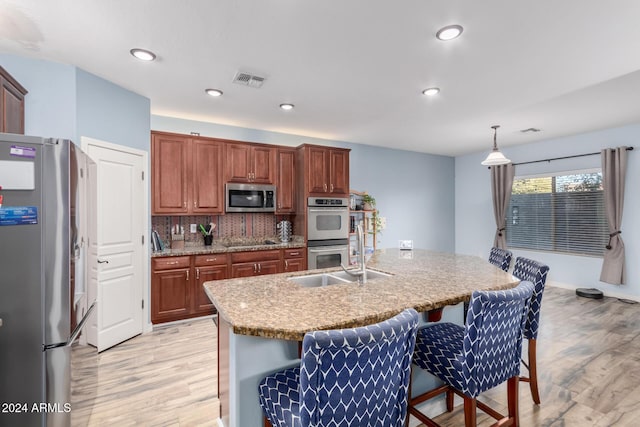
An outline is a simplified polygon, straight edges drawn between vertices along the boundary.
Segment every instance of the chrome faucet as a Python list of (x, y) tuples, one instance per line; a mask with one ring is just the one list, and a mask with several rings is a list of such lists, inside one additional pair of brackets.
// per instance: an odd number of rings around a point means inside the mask
[(341, 264), (342, 269), (351, 276), (358, 277), (358, 281), (364, 284), (367, 282), (367, 273), (365, 261), (365, 249), (364, 234), (363, 229), (361, 224), (358, 224), (356, 228), (357, 241), (358, 247), (359, 252), (358, 257), (359, 268), (355, 270), (347, 270), (343, 264)]

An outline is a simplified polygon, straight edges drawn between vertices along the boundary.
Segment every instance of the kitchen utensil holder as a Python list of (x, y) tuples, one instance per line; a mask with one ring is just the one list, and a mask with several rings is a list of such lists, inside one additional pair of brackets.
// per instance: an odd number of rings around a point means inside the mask
[(184, 235), (182, 234), (172, 234), (171, 239), (171, 249), (184, 249)]
[(204, 235), (204, 245), (207, 246), (211, 246), (213, 241), (213, 235)]

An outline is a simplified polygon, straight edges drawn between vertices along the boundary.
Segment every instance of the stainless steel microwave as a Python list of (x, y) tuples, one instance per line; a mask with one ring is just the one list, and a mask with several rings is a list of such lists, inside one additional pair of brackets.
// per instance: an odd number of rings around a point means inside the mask
[(234, 183), (226, 183), (226, 208), (226, 212), (275, 212), (276, 187), (272, 185), (262, 185)]

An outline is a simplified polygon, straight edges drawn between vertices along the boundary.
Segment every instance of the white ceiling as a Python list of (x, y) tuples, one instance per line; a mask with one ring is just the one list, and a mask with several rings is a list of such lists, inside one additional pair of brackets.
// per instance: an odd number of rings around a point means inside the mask
[[(497, 139), (500, 147), (640, 122), (640, 0), (547, 0), (527, 1), (501, 0), (321, 0), (107, 0), (0, 0), (0, 51), (71, 64), (149, 98), (153, 114), (445, 155), (457, 155), (491, 148), (493, 124), (501, 124)], [(234, 75), (240, 70), (266, 77), (260, 90), (232, 83)], [(443, 43), (435, 38), (436, 30), (448, 24), (461, 24), (465, 30), (460, 38)], [(141, 63), (128, 53), (134, 47), (149, 49), (159, 55), (154, 63)], [(430, 99), (420, 94), (423, 89), (433, 86), (441, 87), (441, 94)], [(205, 94), (204, 88), (220, 88), (225, 95), (216, 99)], [(287, 113), (277, 107), (287, 101), (297, 106)], [(532, 126), (543, 130), (535, 134), (519, 132)]]

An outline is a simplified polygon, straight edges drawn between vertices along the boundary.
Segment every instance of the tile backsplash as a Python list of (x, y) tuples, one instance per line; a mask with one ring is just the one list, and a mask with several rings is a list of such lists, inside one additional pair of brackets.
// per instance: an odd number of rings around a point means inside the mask
[(261, 213), (229, 213), (225, 215), (175, 216), (152, 216), (152, 230), (156, 230), (167, 247), (170, 240), (171, 230), (176, 224), (184, 229), (185, 246), (199, 246), (203, 244), (203, 237), (200, 232), (190, 233), (190, 224), (201, 224), (205, 226), (211, 222), (217, 226), (213, 234), (214, 241), (232, 238), (272, 237), (276, 235), (276, 221), (282, 218), (273, 214)]

